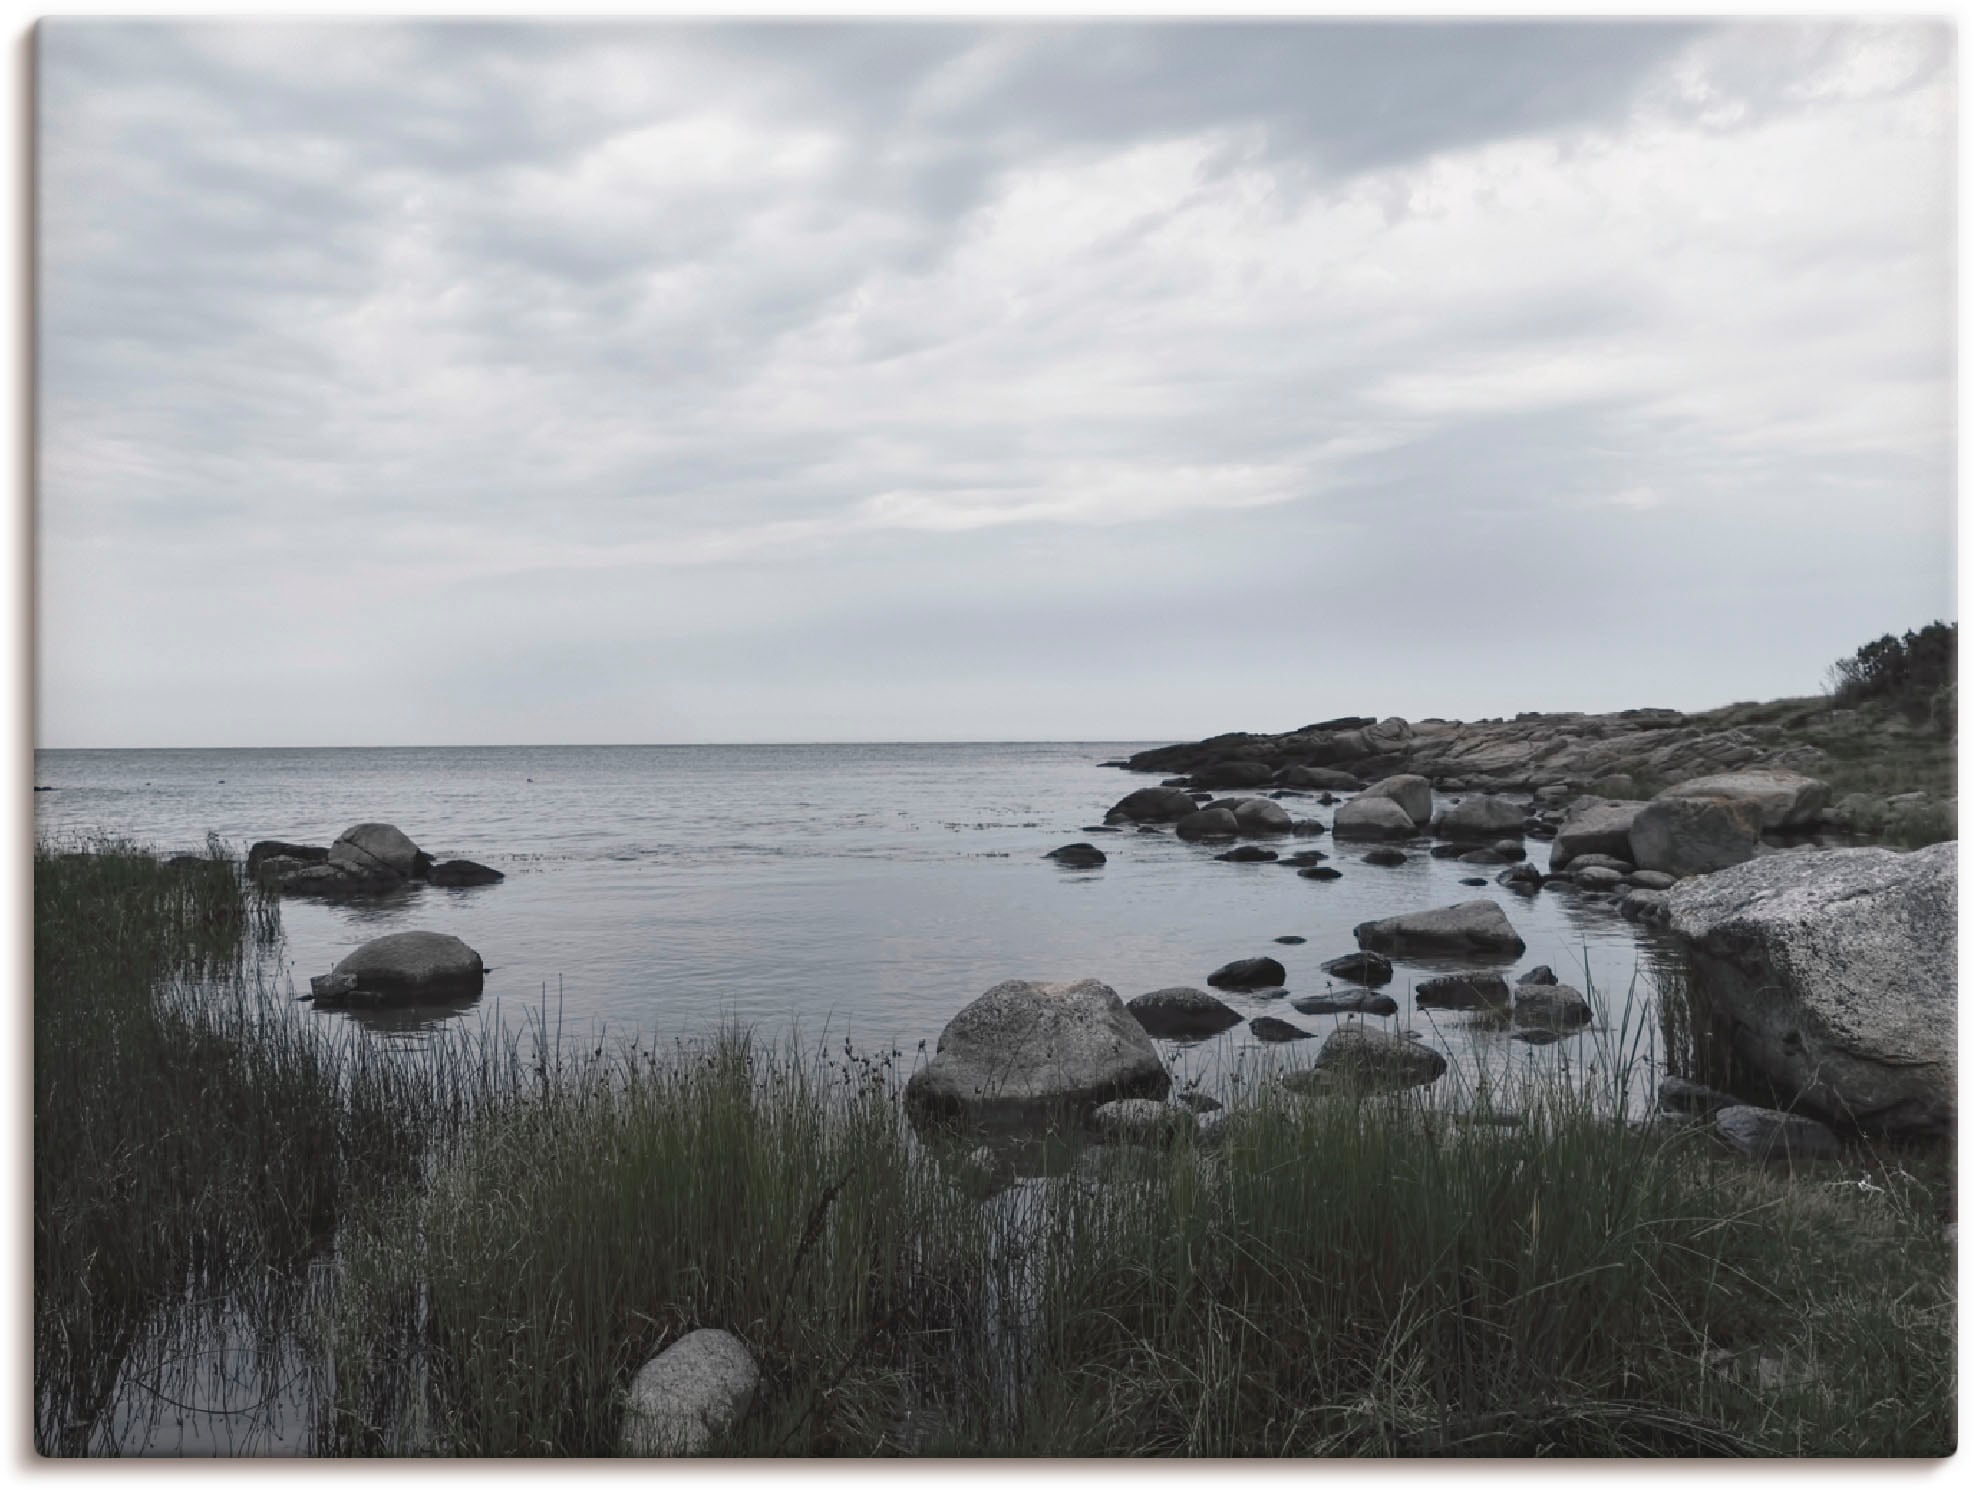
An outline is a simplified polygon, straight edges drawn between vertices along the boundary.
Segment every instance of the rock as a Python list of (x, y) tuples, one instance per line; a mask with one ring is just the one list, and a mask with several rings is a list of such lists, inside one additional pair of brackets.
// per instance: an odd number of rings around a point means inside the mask
[(1689, 797), (1659, 798), (1643, 806), (1630, 829), (1631, 856), (1635, 866), (1682, 876), (1711, 873), (1753, 859), (1758, 831), (1744, 808), (1725, 799)]
[(1427, 777), (1411, 774), (1399, 774), (1385, 777), (1371, 784), (1349, 803), (1384, 798), (1394, 801), (1407, 813), (1416, 829), (1427, 826), (1431, 820), (1433, 806), (1432, 787)]
[(355, 988), (383, 994), (392, 1002), (414, 1002), (428, 998), (452, 999), (480, 994), (485, 973), (480, 955), (455, 936), (431, 931), (416, 930), (390, 934), (367, 942), (335, 964), (332, 974), (347, 974), (354, 980)]
[(1326, 824), (1316, 819), (1297, 819), (1292, 822), (1288, 831), (1295, 836), (1317, 836), (1326, 832)]
[(1468, 876), (1462, 878), (1457, 882), (1461, 885), (1474, 888), (1487, 886), (1489, 882), (1483, 876)]
[(1178, 837), (1190, 841), (1218, 838), (1230, 838), (1238, 835), (1239, 829), (1235, 814), (1225, 808), (1209, 808), (1196, 811), (1178, 821), (1175, 830)]
[(1343, 994), (1309, 995), (1292, 1000), (1291, 1006), (1295, 1011), (1308, 1015), (1331, 1015), (1355, 1013), (1385, 1016), (1396, 1014), (1399, 1006), (1391, 996), (1363, 991)]
[(1140, 822), (1175, 822), (1197, 811), (1197, 804), (1189, 792), (1168, 786), (1137, 789), (1116, 802), (1105, 815), (1107, 820), (1124, 819)]
[(1283, 866), (1297, 868), (1310, 867), (1319, 863), (1328, 857), (1322, 850), (1302, 850), (1286, 856), (1279, 861)]
[(441, 887), (467, 887), (499, 883), (505, 879), (503, 873), (470, 860), (458, 859), (435, 863), (428, 871), (426, 876), (429, 883)]
[(1290, 832), (1293, 821), (1288, 812), (1278, 803), (1265, 798), (1251, 798), (1244, 801), (1233, 810), (1239, 831), (1248, 834), (1274, 834)]
[(1194, 1137), (1196, 1129), (1194, 1117), (1187, 1109), (1146, 1098), (1124, 1098), (1104, 1103), (1093, 1109), (1087, 1118), (1087, 1129), (1101, 1141), (1161, 1145)]
[(1176, 1103), (1194, 1113), (1203, 1113), (1223, 1110), (1224, 1103), (1212, 1095), (1196, 1091), (1184, 1091), (1175, 1097)]
[(366, 873), (386, 872), (408, 880), (423, 872), (431, 863), (415, 843), (395, 826), (381, 823), (363, 823), (346, 830), (328, 849), (328, 863)]
[(1323, 865), (1315, 867), (1302, 867), (1298, 872), (1301, 878), (1326, 881), (1341, 879), (1341, 872), (1333, 867)]
[(1505, 862), (1522, 862), (1526, 857), (1527, 850), (1522, 840), (1514, 838), (1497, 840), (1489, 846)]
[(631, 1384), (620, 1436), (620, 1453), (636, 1457), (696, 1456), (707, 1453), (752, 1405), (761, 1375), (747, 1347), (735, 1336), (721, 1329), (700, 1329), (687, 1334), (645, 1364)]
[(1103, 866), (1107, 861), (1106, 854), (1090, 843), (1077, 842), (1062, 846), (1047, 853), (1043, 856), (1057, 862), (1063, 867), (1084, 868)]
[(1835, 1121), (1894, 1136), (1947, 1134), (1952, 1130), (1956, 1074), (1955, 841), (1907, 853), (1863, 847), (1771, 856), (1682, 884), (1668, 894), (1669, 922), (1684, 944), (1696, 991), (1729, 1031), (1736, 1054), (1800, 1107)]
[(1355, 936), (1363, 949), (1405, 953), (1498, 957), (1514, 957), (1524, 952), (1525, 945), (1495, 900), (1480, 899), (1432, 910), (1412, 913), (1356, 925)]
[(1565, 1036), (1562, 1031), (1552, 1028), (1536, 1026), (1516, 1029), (1512, 1032), (1511, 1039), (1534, 1046), (1543, 1046), (1560, 1042)]
[(1613, 889), (1623, 881), (1623, 875), (1617, 870), (1601, 866), (1592, 866), (1577, 872), (1574, 876), (1575, 883), (1585, 890), (1606, 891)]
[(1627, 876), (1627, 883), (1633, 887), (1654, 890), (1667, 890), (1673, 887), (1677, 882), (1674, 876), (1653, 870), (1635, 870)]
[(1520, 975), (1516, 981), (1519, 986), (1544, 985), (1558, 985), (1557, 977), (1549, 965), (1541, 964)]
[(1242, 1021), (1242, 1016), (1211, 995), (1193, 987), (1172, 987), (1137, 996), (1126, 1004), (1127, 1011), (1154, 1038), (1194, 1040), (1211, 1037)]
[(1281, 1043), (1316, 1038), (1314, 1034), (1275, 1017), (1266, 1016), (1252, 1019), (1249, 1026), (1252, 1033), (1259, 1040), (1271, 1043)]
[(1746, 770), (1692, 778), (1658, 793), (1658, 800), (1677, 798), (1699, 798), (1727, 800), (1750, 808), (1748, 817), (1762, 833), (1815, 827), (1830, 794), (1826, 782), (1785, 769)]
[(1465, 843), (1459, 842), (1439, 842), (1431, 845), (1428, 851), (1431, 857), (1437, 859), (1453, 859), (1465, 855), (1470, 851)]
[(1284, 935), (1273, 939), (1277, 944), (1294, 945), (1304, 944), (1306, 940), (1303, 936), (1295, 935)]
[(1275, 958), (1261, 957), (1236, 960), (1225, 965), (1208, 975), (1207, 981), (1211, 986), (1239, 990), (1283, 987), (1286, 969)]
[(1358, 1084), (1403, 1088), (1429, 1084), (1445, 1073), (1448, 1063), (1439, 1052), (1385, 1031), (1373, 1030), (1359, 1024), (1348, 1024), (1333, 1031), (1320, 1050), (1315, 1070)]
[(1224, 760), (1211, 765), (1195, 773), (1192, 780), (1195, 787), (1213, 789), (1250, 788), (1264, 785), (1271, 781), (1275, 769), (1262, 761), (1248, 760)]
[(1672, 1075), (1663, 1078), (1658, 1087), (1658, 1101), (1660, 1106), (1667, 1111), (1709, 1116), (1724, 1108), (1739, 1105), (1738, 1099), (1695, 1081)]
[(1612, 801), (1597, 797), (1583, 797), (1574, 802), (1553, 840), (1549, 861), (1552, 869), (1564, 869), (1581, 856), (1596, 854), (1631, 862), (1630, 833), (1636, 819), (1647, 803), (1632, 801)]
[(1509, 834), (1522, 833), (1526, 815), (1524, 807), (1506, 796), (1473, 796), (1448, 809), (1435, 819), (1435, 831), (1443, 837), (1458, 839), (1501, 839)]
[(1369, 988), (1376, 988), (1384, 985), (1393, 978), (1393, 963), (1386, 957), (1374, 952), (1358, 951), (1329, 960), (1323, 964), (1323, 971), (1333, 977)]
[(382, 869), (365, 870), (326, 861), (307, 862), (279, 855), (263, 858), (255, 871), (255, 879), (264, 887), (278, 893), (334, 897), (375, 894), (392, 890), (408, 883), (403, 877)]
[(1631, 864), (1627, 861), (1600, 854), (1584, 854), (1577, 857), (1567, 864), (1564, 873), (1571, 878), (1591, 869), (1599, 869), (1612, 872), (1619, 878), (1624, 877), (1633, 872)]
[(1363, 795), (1345, 802), (1336, 811), (1331, 826), (1336, 839), (1402, 839), (1416, 836), (1418, 825), (1402, 805), (1387, 797)]
[(1594, 796), (1612, 799), (1623, 799), (1635, 797), (1637, 789), (1636, 784), (1632, 777), (1624, 773), (1613, 773), (1598, 778), (1591, 784), (1590, 791)]
[(274, 856), (293, 860), (300, 864), (320, 863), (328, 860), (329, 852), (327, 847), (300, 845), (274, 840), (262, 840), (254, 843), (248, 850), (246, 864), (250, 875), (255, 875), (264, 861)]
[(331, 1005), (346, 1002), (358, 991), (357, 978), (349, 973), (333, 973), (315, 976), (310, 979), (311, 997), (320, 1004)]
[(1379, 867), (1394, 867), (1408, 862), (1408, 855), (1398, 849), (1391, 847), (1379, 847), (1370, 851), (1362, 857), (1362, 862)]
[(1632, 889), (1619, 900), (1617, 908), (1622, 918), (1633, 921), (1646, 921), (1656, 925), (1667, 920), (1667, 892), (1644, 889)]
[(1495, 877), (1497, 883), (1510, 887), (1536, 890), (1542, 879), (1542, 875), (1535, 865), (1527, 864), (1519, 864), (1505, 870)]
[(1561, 1030), (1573, 1029), (1591, 1022), (1592, 1012), (1581, 990), (1557, 983), (1520, 985), (1513, 1006), (1514, 1023), (1522, 1027)]
[(1313, 790), (1335, 790), (1358, 791), (1362, 785), (1360, 779), (1348, 772), (1321, 767), (1289, 765), (1278, 771), (1276, 779), (1283, 786)]
[(1713, 1127), (1721, 1139), (1743, 1156), (1764, 1160), (1815, 1160), (1839, 1157), (1843, 1146), (1831, 1131), (1809, 1118), (1752, 1106), (1734, 1105), (1721, 1108), (1713, 1115)]
[(1458, 856), (1460, 862), (1475, 865), (1497, 865), (1506, 862), (1497, 850), (1488, 848), (1469, 850)]
[(1145, 1029), (1110, 988), (1094, 979), (1065, 983), (1010, 980), (1000, 983), (962, 1009), (941, 1031), (933, 1059), (910, 1077), (904, 1093), (909, 1106), (924, 1113), (983, 1121), (1032, 1118), (1052, 1109), (1094, 1105), (1123, 1096), (1165, 1097), (1171, 1080)]
[(1494, 973), (1458, 973), (1428, 978), (1417, 984), (1415, 992), (1416, 1007), (1425, 1009), (1466, 1010), (1485, 1008), (1502, 1008), (1512, 997), (1503, 977)]
[(1275, 851), (1252, 845), (1243, 845), (1215, 856), (1217, 860), (1227, 862), (1249, 863), (1277, 861), (1278, 855)]

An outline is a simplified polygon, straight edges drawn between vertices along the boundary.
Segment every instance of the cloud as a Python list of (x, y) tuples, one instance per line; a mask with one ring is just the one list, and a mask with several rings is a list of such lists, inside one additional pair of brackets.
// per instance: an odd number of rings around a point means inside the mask
[[(1241, 593), (1267, 572), (1297, 583), (1296, 534), (1326, 545), (1329, 594), (1369, 604), (1448, 536), (1573, 563), (1549, 522), (1682, 520), (1694, 542), (1788, 522), (1785, 563), (1868, 565), (1844, 606), (1807, 598), (1812, 656), (1949, 606), (1953, 86), (1949, 29), (1934, 24), (650, 25), (51, 22), (40, 29), (41, 501), (44, 739), (126, 740), (129, 689), (155, 682), (145, 728), (197, 735), (226, 684), (189, 618), (281, 617), (256, 665), (335, 677), (274, 726), (245, 711), (226, 728), (307, 741), (342, 731), (363, 672), (324, 664), (342, 645), (389, 646), (381, 615), (496, 630), (504, 592), (547, 608), (538, 657), (591, 646), (609, 677), (615, 633), (756, 625), (686, 575), (774, 575), (776, 620), (823, 646), (853, 612), (911, 628), (930, 601), (910, 576), (941, 573), (948, 596), (1009, 597), (1017, 575), (1109, 575), (1108, 602), (1182, 643), (1134, 584)], [(688, 710), (719, 734), (804, 733), (760, 687), (744, 712), (700, 696)], [(578, 733), (608, 739), (641, 727), (626, 687), (601, 691)], [(1679, 547), (1657, 553), (1674, 583), (1723, 600), (1721, 571)], [(611, 629), (548, 597), (627, 583)], [(502, 663), (456, 636), (434, 662), (480, 678)], [(1423, 712), (1452, 712), (1451, 679), (1420, 663)], [(966, 672), (980, 619), (933, 624)], [(1271, 633), (1263, 618), (1233, 628), (1260, 679)], [(1075, 679), (1088, 650), (1063, 644), (1049, 662)], [(1038, 719), (1033, 733), (1091, 732), (1103, 722)], [(1174, 733), (1240, 721), (1174, 717)]]

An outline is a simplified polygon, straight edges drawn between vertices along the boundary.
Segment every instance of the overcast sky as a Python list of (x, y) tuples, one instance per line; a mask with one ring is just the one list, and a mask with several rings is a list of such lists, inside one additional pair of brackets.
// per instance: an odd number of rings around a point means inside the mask
[(1190, 737), (1354, 713), (1475, 717), (1535, 708), (1688, 707), (1817, 690), (1826, 663), (1874, 636), (1954, 614), (1953, 35), (1945, 25), (339, 25), (52, 22), (39, 29), (39, 744), (72, 746)]

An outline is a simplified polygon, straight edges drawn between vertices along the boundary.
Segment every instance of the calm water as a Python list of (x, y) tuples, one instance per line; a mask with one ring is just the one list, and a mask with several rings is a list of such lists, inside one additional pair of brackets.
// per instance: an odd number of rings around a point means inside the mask
[[(568, 1030), (671, 1041), (735, 1018), (768, 1032), (834, 1030), (869, 1048), (930, 1042), (961, 1005), (1003, 978), (1100, 978), (1124, 996), (1203, 979), (1229, 959), (1268, 953), (1284, 962), (1292, 995), (1325, 990), (1321, 962), (1354, 948), (1354, 923), (1484, 895), (1499, 900), (1529, 946), (1511, 972), (1544, 961), (1577, 986), (1591, 969), (1597, 1034), (1620, 1023), (1630, 986), (1638, 1013), (1660, 944), (1611, 912), (1555, 890), (1530, 899), (1457, 881), (1486, 871), (1416, 852), (1401, 868), (1370, 867), (1326, 836), (1277, 846), (1323, 848), (1345, 878), (1321, 884), (1274, 865), (1229, 865), (1169, 834), (1090, 833), (1113, 800), (1155, 778), (1095, 767), (1141, 746), (1115, 743), (38, 752), (36, 809), (43, 833), (124, 835), (164, 852), (202, 850), (209, 831), (241, 849), (259, 837), (325, 844), (356, 821), (393, 821), (436, 857), (469, 856), (505, 872), (504, 884), (456, 891), (422, 886), (370, 905), (285, 901), (287, 975), (298, 992), (357, 944), (390, 931), (423, 928), (459, 934), (491, 969), (476, 1015), (511, 1022), (546, 1002)], [(1464, 1015), (1413, 1011), (1405, 985), (1429, 967), (1398, 961), (1399, 1020), (1471, 1067), (1581, 1059), (1598, 1041), (1582, 1035), (1540, 1052)], [(1219, 1080), (1258, 1044), (1242, 1025), (1206, 1045), (1177, 1053), (1178, 1065)], [(405, 1039), (460, 1010), (386, 1017), (323, 1012), (311, 1018), (364, 1021), (381, 1037)], [(1337, 1020), (1296, 1014), (1285, 1001), (1224, 995), (1246, 1017), (1270, 1012), (1322, 1037)], [(1040, 855), (1080, 837), (1104, 847), (1108, 865), (1068, 872)], [(1286, 801), (1295, 816), (1331, 817), (1307, 797)], [(1301, 1041), (1280, 1058), (1308, 1059), (1317, 1046)]]

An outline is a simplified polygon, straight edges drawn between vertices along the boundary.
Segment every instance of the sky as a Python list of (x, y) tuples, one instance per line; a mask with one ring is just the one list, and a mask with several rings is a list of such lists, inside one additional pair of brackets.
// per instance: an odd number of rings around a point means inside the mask
[(1944, 23), (329, 24), (49, 21), (37, 30), (37, 745), (80, 747), (992, 739), (1164, 740), (1358, 714), (1478, 718), (1534, 709), (1688, 708), (1819, 691), (1827, 663), (1881, 634), (1955, 617), (1954, 32)]

